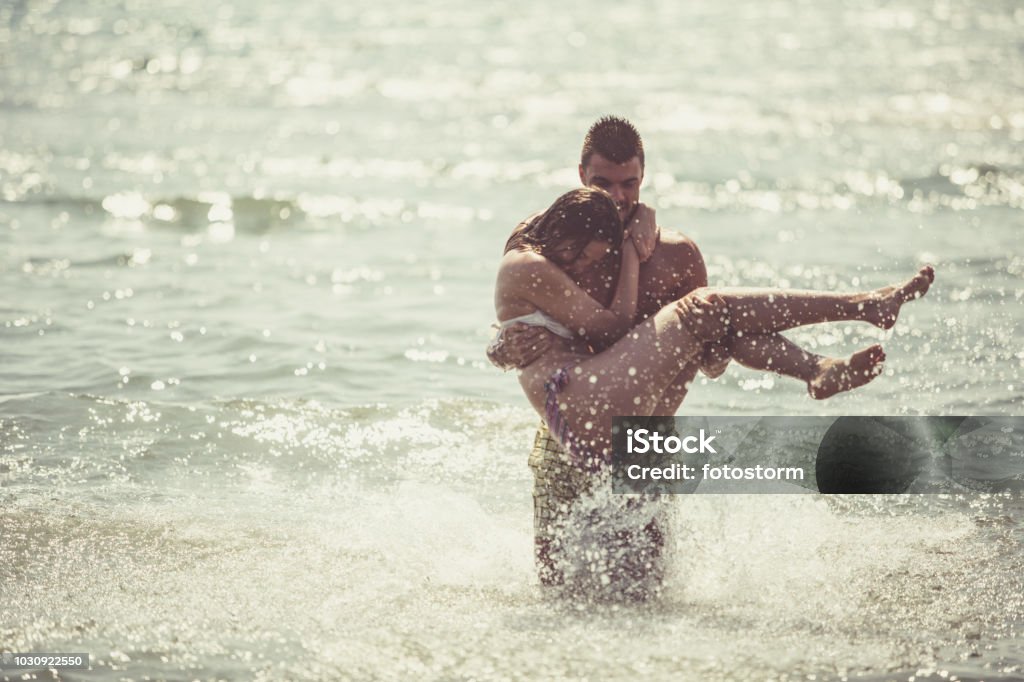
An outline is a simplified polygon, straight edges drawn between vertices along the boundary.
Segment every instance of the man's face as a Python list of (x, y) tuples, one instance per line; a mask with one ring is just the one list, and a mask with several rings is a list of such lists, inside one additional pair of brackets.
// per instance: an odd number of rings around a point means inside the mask
[(599, 188), (609, 193), (618, 207), (620, 218), (626, 220), (638, 202), (643, 173), (639, 158), (635, 157), (621, 164), (614, 163), (597, 153), (593, 153), (585, 167), (582, 163), (579, 167), (580, 180), (584, 185)]

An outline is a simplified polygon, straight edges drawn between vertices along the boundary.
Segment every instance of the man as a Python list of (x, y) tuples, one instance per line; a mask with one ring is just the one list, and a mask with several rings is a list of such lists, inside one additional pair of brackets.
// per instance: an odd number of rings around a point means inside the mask
[[(683, 235), (657, 228), (654, 209), (641, 203), (639, 195), (644, 171), (644, 148), (638, 132), (627, 120), (610, 116), (599, 119), (586, 134), (578, 170), (582, 184), (603, 189), (612, 196), (641, 256), (635, 325), (707, 283), (706, 267), (697, 245)], [(714, 344), (708, 344), (698, 360), (683, 367), (664, 394), (655, 413), (668, 420), (658, 430), (667, 432), (699, 368), (712, 378), (722, 374), (731, 358), (750, 368), (791, 376), (806, 382), (810, 395), (818, 400), (864, 385), (880, 373), (884, 354), (878, 345), (853, 354), (849, 359), (826, 358), (804, 351), (774, 330), (835, 319), (850, 319), (822, 314), (821, 319), (788, 320), (772, 310), (736, 312), (763, 320), (763, 332), (729, 335)], [(569, 456), (541, 423), (529, 461), (535, 475), (534, 499), (536, 550), (542, 583), (555, 585), (564, 581), (566, 572), (552, 558), (559, 549), (561, 531), (575, 523), (571, 518), (592, 481), (570, 463)], [(498, 336), (487, 350), (492, 363), (502, 368), (525, 367), (548, 350), (555, 337), (539, 326), (513, 325)], [(662, 538), (656, 520), (650, 520), (639, 534), (620, 529), (601, 537), (600, 546), (622, 543), (625, 549), (612, 553), (636, 558), (639, 563), (615, 566), (620, 574), (636, 579), (659, 572)], [(613, 297), (621, 260), (611, 253), (596, 264), (566, 273), (594, 299), (607, 306)], [(927, 288), (923, 278), (919, 284), (908, 283), (906, 293), (891, 287), (874, 292), (879, 301), (900, 298), (902, 302), (922, 295)], [(895, 312), (891, 317), (874, 321), (886, 329), (895, 322)], [(533, 217), (516, 227), (523, 229)]]
[[(707, 273), (701, 253), (693, 241), (679, 233), (659, 230), (654, 209), (639, 202), (644, 170), (644, 152), (641, 138), (632, 124), (621, 118), (610, 116), (599, 119), (585, 136), (578, 173), (582, 184), (609, 192), (633, 238), (642, 262), (639, 275), (639, 298), (635, 323), (639, 323), (666, 305), (707, 284)], [(566, 579), (567, 564), (554, 560), (576, 502), (589, 487), (587, 476), (572, 466), (566, 452), (541, 423), (529, 461), (535, 475), (534, 508), (536, 555), (542, 584), (562, 584)], [(648, 515), (642, 531), (634, 532), (621, 528), (609, 532), (601, 541), (605, 549), (623, 559), (599, 568), (606, 573), (597, 582), (611, 574), (624, 577), (629, 585), (642, 585), (647, 577), (660, 584), (660, 556), (663, 540), (657, 521)], [(499, 368), (524, 367), (548, 350), (554, 338), (547, 330), (534, 326), (516, 325), (504, 331), (488, 349), (488, 356)], [(578, 285), (596, 300), (608, 305), (613, 297), (620, 261), (612, 254), (584, 271), (571, 275)], [(700, 365), (696, 362), (682, 369), (663, 396), (658, 413), (670, 417), (677, 412)], [(720, 345), (707, 349), (701, 364), (710, 377), (723, 373), (729, 358)], [(634, 596), (642, 598), (648, 596), (643, 586)], [(518, 231), (528, 224), (532, 217), (516, 226)], [(616, 545), (620, 550), (614, 553), (607, 545)]]
[[(582, 184), (606, 190), (615, 201), (624, 222), (630, 230), (642, 262), (640, 271), (639, 298), (635, 323), (639, 323), (666, 305), (707, 284), (707, 273), (701, 253), (693, 241), (679, 233), (660, 230), (655, 221), (655, 210), (639, 201), (644, 169), (644, 153), (642, 140), (633, 125), (624, 119), (608, 116), (600, 119), (591, 127), (584, 141), (578, 171)], [(516, 325), (504, 331), (488, 349), (488, 356), (493, 364), (504, 369), (525, 367), (549, 349), (554, 337), (548, 330), (534, 326)], [(612, 297), (618, 273), (619, 260), (611, 254), (598, 264), (572, 277), (594, 299), (607, 305)], [(670, 416), (676, 413), (698, 368), (695, 364), (683, 370), (664, 397), (660, 413)], [(728, 361), (724, 346), (708, 350), (703, 365), (710, 375), (718, 376), (723, 372)], [(528, 224), (532, 217), (517, 226), (516, 231)]]

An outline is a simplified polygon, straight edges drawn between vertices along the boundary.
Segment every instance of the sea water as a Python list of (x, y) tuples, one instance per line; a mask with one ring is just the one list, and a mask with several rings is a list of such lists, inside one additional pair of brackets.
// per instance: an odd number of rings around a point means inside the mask
[(494, 277), (504, 241), (516, 222), (574, 186), (582, 134), (599, 115), (617, 113), (635, 121), (648, 149), (642, 199), (656, 208), (659, 224), (694, 238), (704, 254), (712, 284), (854, 291), (889, 284), (932, 262), (939, 276), (925, 300), (908, 305), (892, 332), (849, 322), (797, 330), (790, 337), (816, 352), (839, 356), (878, 341), (888, 352), (885, 373), (864, 389), (824, 402), (811, 401), (799, 383), (735, 367), (716, 381), (698, 378), (681, 412), (699, 415), (1021, 415), (1024, 389), (1022, 342), (1024, 157), (1024, 9), (1010, 1), (594, 3), (572, 9), (545, 3), (248, 2), (36, 0), (0, 7), (0, 651), (90, 652), (93, 671), (60, 673), (60, 679), (736, 679), (1007, 680), (1024, 677), (1024, 507), (1018, 497), (937, 487), (942, 494), (891, 497), (699, 496), (672, 500), (671, 559), (664, 598), (641, 607), (552, 601), (540, 591), (532, 562), (531, 477), (525, 463), (537, 420), (514, 379), (486, 363)]

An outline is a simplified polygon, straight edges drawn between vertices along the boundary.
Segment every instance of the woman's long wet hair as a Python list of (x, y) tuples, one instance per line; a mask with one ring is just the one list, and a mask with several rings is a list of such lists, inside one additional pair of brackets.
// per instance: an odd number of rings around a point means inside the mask
[(530, 248), (549, 258), (553, 252), (571, 249), (575, 252), (574, 258), (558, 263), (564, 265), (578, 258), (589, 243), (595, 240), (606, 241), (615, 249), (620, 248), (623, 238), (623, 226), (614, 201), (607, 193), (600, 189), (584, 187), (563, 194), (547, 210), (511, 236), (505, 246), (505, 253), (517, 248)]

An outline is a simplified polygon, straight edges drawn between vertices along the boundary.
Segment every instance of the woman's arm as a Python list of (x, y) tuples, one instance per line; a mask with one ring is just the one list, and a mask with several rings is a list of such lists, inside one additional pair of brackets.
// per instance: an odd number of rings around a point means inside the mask
[(607, 308), (591, 297), (562, 270), (549, 260), (533, 252), (509, 252), (504, 259), (498, 275), (496, 298), (507, 300), (520, 299), (549, 315), (587, 341), (607, 345), (624, 335), (633, 325), (637, 307), (638, 291), (639, 258), (631, 239), (625, 239), (622, 246), (622, 265), (613, 299)]
[(616, 313), (625, 323), (620, 333), (608, 340), (612, 341), (616, 340), (626, 333), (633, 325), (637, 310), (640, 257), (634, 242), (627, 234), (621, 247), (622, 257), (621, 266), (615, 293), (609, 309)]

